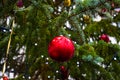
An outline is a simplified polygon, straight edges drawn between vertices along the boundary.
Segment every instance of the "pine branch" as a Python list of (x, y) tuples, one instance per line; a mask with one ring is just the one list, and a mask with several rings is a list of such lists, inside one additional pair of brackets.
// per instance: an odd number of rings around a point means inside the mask
[(105, 69), (107, 69), (114, 59), (114, 57), (115, 59), (118, 54), (117, 51), (113, 56), (111, 60), (110, 60), (108, 64), (107, 63)]
[[(114, 59), (114, 57), (115, 59), (118, 54), (119, 53), (117, 53), (115, 53), (112, 58), (109, 62), (110, 63), (106, 64), (105, 70), (107, 70), (109, 66), (112, 62)], [(102, 79), (101, 75), (100, 78), (99, 76), (97, 80), (101, 80)]]
[[(74, 16), (76, 16), (82, 13), (84, 13), (89, 10), (93, 10), (97, 8), (98, 7), (102, 6), (107, 2), (109, 1), (107, 0), (104, 1), (104, 2), (100, 0), (100, 1), (97, 5), (91, 6), (88, 7), (81, 10), (80, 11), (80, 12), (74, 14), (73, 12), (68, 18), (70, 18)], [(79, 8), (78, 6), (76, 9)]]

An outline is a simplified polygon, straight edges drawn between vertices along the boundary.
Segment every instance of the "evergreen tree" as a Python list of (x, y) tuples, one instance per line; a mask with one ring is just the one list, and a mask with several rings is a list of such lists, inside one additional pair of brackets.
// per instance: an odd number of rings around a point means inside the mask
[[(66, 79), (73, 80), (119, 80), (120, 76), (120, 47), (119, 43), (120, 39), (120, 0), (1, 0), (0, 3), (0, 62), (1, 60), (0, 66), (0, 70), (2, 74), (1, 78), (5, 77), (5, 75), (12, 80), (68, 80)], [(75, 49), (73, 57), (66, 61), (62, 60), (60, 56), (59, 62), (50, 56), (48, 51), (48, 47), (51, 41), (52, 41), (54, 37), (62, 35), (69, 40), (69, 38), (73, 42)], [(53, 44), (60, 46), (66, 46), (70, 47), (68, 42), (63, 42), (60, 44)], [(14, 77), (12, 79), (10, 73), (14, 73)], [(57, 51), (64, 52), (68, 52), (66, 51), (57, 49)], [(114, 38), (116, 42), (113, 43), (112, 38)], [(49, 46), (54, 49), (58, 47)], [(67, 54), (63, 54), (63, 59), (65, 56)], [(3, 79), (6, 80), (8, 79)]]

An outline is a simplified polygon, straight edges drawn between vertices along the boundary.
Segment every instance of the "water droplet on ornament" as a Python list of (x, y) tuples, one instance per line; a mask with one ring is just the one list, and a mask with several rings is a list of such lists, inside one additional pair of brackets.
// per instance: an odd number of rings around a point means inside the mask
[(49, 79), (51, 76), (48, 76)]

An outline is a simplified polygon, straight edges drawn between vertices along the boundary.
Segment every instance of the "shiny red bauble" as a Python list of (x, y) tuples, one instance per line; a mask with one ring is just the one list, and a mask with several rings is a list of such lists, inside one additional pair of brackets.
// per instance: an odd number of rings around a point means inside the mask
[(19, 7), (23, 7), (23, 1), (22, 0), (18, 0), (17, 5), (16, 3), (17, 7), (21, 8)]
[(74, 49), (74, 44), (73, 43), (69, 38), (62, 36), (58, 36), (56, 37), (49, 43), (48, 50), (49, 56), (54, 60), (60, 62), (68, 61), (69, 60), (73, 57), (75, 48)]
[(100, 40), (103, 40), (108, 43), (109, 41), (110, 43), (110, 40), (108, 36), (109, 35), (103, 34), (100, 36)]
[(3, 76), (3, 80), (9, 80), (7, 76)]

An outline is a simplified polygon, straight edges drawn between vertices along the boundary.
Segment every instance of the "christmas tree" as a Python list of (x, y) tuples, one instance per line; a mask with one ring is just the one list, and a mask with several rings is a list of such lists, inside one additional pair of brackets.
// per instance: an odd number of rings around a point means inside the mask
[(120, 43), (119, 45), (120, 37), (120, 0), (1, 0), (0, 3), (0, 62), (0, 68), (1, 74), (0, 78), (4, 80), (9, 80), (7, 79), (14, 80), (119, 80), (120, 76)]

